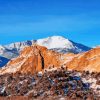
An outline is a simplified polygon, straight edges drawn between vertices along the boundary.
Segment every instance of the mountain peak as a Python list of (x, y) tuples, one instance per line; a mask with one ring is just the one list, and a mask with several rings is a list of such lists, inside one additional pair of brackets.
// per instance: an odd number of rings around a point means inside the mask
[(46, 48), (54, 50), (58, 52), (65, 53), (71, 52), (72, 53), (78, 53), (87, 51), (91, 49), (91, 48), (88, 47), (81, 44), (76, 43), (62, 36), (53, 36), (49, 37), (41, 39), (35, 40), (31, 40), (20, 42), (12, 43), (7, 45), (1, 46), (0, 51), (0, 56), (6, 57), (6, 58), (10, 59), (15, 57), (19, 55), (20, 51), (22, 51), (25, 47), (30, 46), (34, 44), (37, 44), (41, 46), (45, 46)]
[(49, 49), (60, 48), (68, 48), (66, 47), (70, 48), (73, 47), (71, 41), (70, 41), (67, 39), (61, 36), (53, 36), (46, 38), (37, 40), (37, 44), (44, 46), (45, 46)]
[(64, 36), (50, 36), (52, 37), (48, 37), (43, 39), (39, 39), (37, 40), (37, 44), (43, 46), (47, 47), (48, 49), (52, 49), (57, 51), (60, 52), (67, 53), (65, 52), (70, 52), (77, 53), (86, 51), (90, 49), (92, 49), (88, 47), (78, 43), (76, 43), (68, 39), (63, 37)]

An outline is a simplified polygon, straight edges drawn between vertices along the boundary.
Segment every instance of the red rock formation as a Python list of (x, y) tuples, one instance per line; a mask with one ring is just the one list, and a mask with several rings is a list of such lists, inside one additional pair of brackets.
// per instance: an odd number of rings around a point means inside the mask
[(46, 69), (50, 67), (59, 67), (63, 65), (68, 67), (68, 69), (83, 70), (95, 71), (100, 72), (100, 47), (96, 48), (84, 53), (78, 54), (61, 54), (51, 50), (48, 50), (47, 48), (40, 46), (36, 45), (32, 45), (34, 46), (27, 47), (21, 52), (20, 56), (16, 58), (11, 60), (7, 65), (0, 70), (0, 73), (14, 73), (20, 71), (18, 72), (25, 73), (32, 73), (32, 74), (39, 71), (43, 71), (43, 69)]
[(39, 71), (43, 71), (41, 70), (48, 68), (49, 66), (54, 67), (52, 66), (57, 67), (59, 67), (61, 63), (60, 64), (60, 60), (61, 54), (55, 52), (47, 49), (47, 48), (40, 46), (36, 45), (32, 45), (34, 46), (27, 47), (21, 52), (20, 56), (16, 58), (11, 60), (7, 65), (6, 67), (1, 70), (1, 73), (12, 72), (21, 71), (19, 72), (25, 73), (29, 73), (27, 72), (34, 73)]
[(72, 60), (68, 63), (67, 62), (67, 67), (70, 69), (80, 70), (84, 70), (93, 71), (100, 72), (100, 47), (96, 48), (95, 48), (87, 52), (80, 54), (79, 53), (76, 57), (72, 58), (74, 59)]

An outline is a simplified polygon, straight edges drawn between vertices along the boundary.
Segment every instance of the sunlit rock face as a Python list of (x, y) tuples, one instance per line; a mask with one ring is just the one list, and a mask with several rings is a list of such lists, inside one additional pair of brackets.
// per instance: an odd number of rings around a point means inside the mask
[(74, 60), (71, 60), (68, 64), (67, 62), (67, 67), (71, 69), (80, 70), (87, 70), (93, 72), (93, 71), (98, 72), (100, 72), (100, 47), (96, 47), (98, 48), (95, 48), (87, 52), (79, 54), (75, 57), (72, 59)]
[(15, 73), (19, 71), (19, 72), (24, 73), (31, 73), (33, 74), (37, 72), (46, 70), (50, 70), (54, 68), (57, 68), (62, 67), (62, 66), (72, 70), (72, 69), (77, 70), (84, 71), (82, 70), (87, 70), (91, 72), (91, 71), (100, 72), (100, 48), (95, 48), (87, 52), (78, 54), (69, 53), (65, 54), (56, 52), (52, 50), (49, 50), (45, 47), (41, 46), (34, 44), (36, 45), (34, 45), (24, 48), (18, 57), (13, 59), (4, 67), (0, 70), (0, 72), (1, 74), (6, 73)]
[(18, 57), (13, 59), (3, 68), (2, 68), (0, 72), (3, 73), (14, 73), (18, 71), (22, 72), (23, 73), (29, 73), (27, 72), (34, 73), (39, 71), (43, 71), (41, 70), (51, 67), (59, 67), (61, 63), (60, 58), (61, 58), (61, 54), (54, 52), (56, 51), (49, 50), (45, 47), (40, 46), (36, 45), (32, 45), (34, 46), (27, 47), (22, 51)]

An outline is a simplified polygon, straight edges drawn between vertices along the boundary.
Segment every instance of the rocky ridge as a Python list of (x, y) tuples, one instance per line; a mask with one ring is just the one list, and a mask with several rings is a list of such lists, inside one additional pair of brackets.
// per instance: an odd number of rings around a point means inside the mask
[(76, 54), (68, 53), (70, 54), (65, 54), (56, 52), (52, 50), (49, 50), (45, 47), (37, 45), (33, 45), (29, 47), (27, 47), (22, 51), (18, 57), (13, 59), (4, 67), (0, 70), (0, 72), (1, 74), (6, 73), (16, 73), (18, 71), (24, 73), (30, 73), (34, 74), (36, 72), (47, 70), (52, 70), (56, 68), (58, 68), (62, 66), (67, 67), (69, 69), (74, 70), (83, 71), (83, 70), (92, 72), (92, 71), (96, 72), (100, 72), (100, 48), (98, 47), (84, 53)]

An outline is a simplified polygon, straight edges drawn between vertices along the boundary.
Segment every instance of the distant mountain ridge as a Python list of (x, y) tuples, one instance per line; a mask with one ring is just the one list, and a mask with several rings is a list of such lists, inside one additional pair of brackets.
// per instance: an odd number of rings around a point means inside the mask
[(11, 59), (18, 56), (21, 50), (23, 50), (25, 47), (30, 46), (34, 44), (36, 44), (47, 47), (49, 49), (50, 49), (54, 50), (58, 52), (65, 53), (69, 52), (76, 53), (84, 52), (90, 50), (91, 48), (81, 44), (77, 43), (76, 43), (61, 36), (51, 36), (53, 37), (43, 38), (45, 39), (32, 40), (21, 42), (12, 43), (7, 45), (2, 46), (1, 44), (0, 47), (0, 56), (7, 57), (5, 58)]

